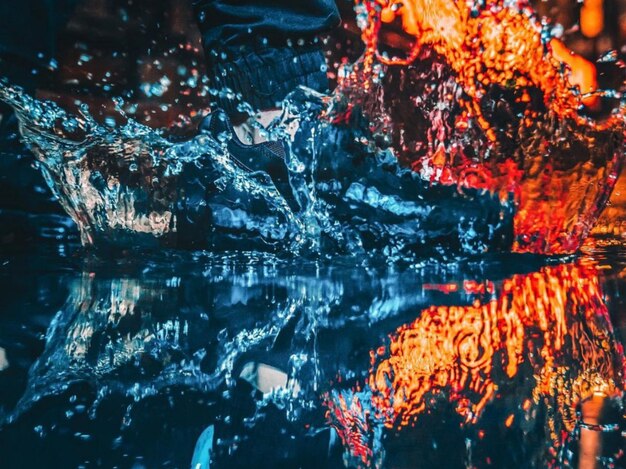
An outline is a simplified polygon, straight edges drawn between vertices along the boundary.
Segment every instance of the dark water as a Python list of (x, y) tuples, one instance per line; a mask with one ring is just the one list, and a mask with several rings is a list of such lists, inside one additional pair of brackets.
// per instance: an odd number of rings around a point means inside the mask
[[(36, 100), (19, 89), (0, 85), (0, 98), (14, 108), (23, 142), (34, 154), (50, 189), (79, 228), (82, 244), (116, 249), (151, 248), (203, 249), (213, 252), (250, 250), (315, 257), (386, 255), (389, 261), (406, 261), (436, 254), (443, 257), (510, 250), (513, 243), (515, 203), (513, 193), (457, 184), (436, 184), (401, 164), (390, 148), (382, 149), (373, 143), (368, 121), (358, 110), (352, 110), (348, 122), (336, 124), (321, 116), (332, 105), (331, 97), (303, 87), (296, 89), (282, 103), (285, 120), (264, 131), (272, 139), (286, 142), (286, 158), (275, 164), (258, 154), (247, 160), (229, 145), (234, 133), (228, 126), (221, 132), (198, 131), (189, 139), (172, 139), (162, 129), (154, 130), (129, 118), (125, 124), (117, 127), (97, 123), (85, 106), (77, 116), (52, 103)], [(293, 139), (286, 137), (287, 121), (298, 121), (298, 131)], [(583, 238), (574, 228), (568, 235), (577, 246)], [(598, 163), (603, 174), (612, 174), (615, 168)], [(337, 92), (336, 100), (343, 103), (348, 99)], [(227, 118), (214, 112), (213, 119)], [(575, 198), (580, 194), (574, 187), (571, 192)]]
[[(626, 331), (626, 252), (622, 246), (599, 248), (584, 255), (559, 258), (518, 255), (477, 257), (448, 264), (439, 261), (399, 267), (370, 259), (362, 264), (341, 257), (331, 261), (281, 260), (268, 254), (212, 255), (168, 252), (139, 256), (98, 256), (71, 243), (54, 242), (3, 254), (0, 272), (0, 449), (3, 467), (349, 467), (372, 465), (406, 467), (577, 467), (581, 431), (599, 434), (604, 443), (598, 454), (614, 460), (623, 444), (624, 362), (622, 339)], [(604, 403), (600, 422), (608, 432), (581, 430), (577, 411), (595, 395)]]
[[(576, 252), (596, 222), (614, 186), (624, 157), (623, 79), (602, 97), (614, 101), (599, 121), (580, 116), (561, 70), (533, 86), (495, 82), (476, 95), (469, 91), (462, 60), (457, 70), (426, 48), (415, 63), (403, 68), (384, 67), (372, 49), (353, 65), (344, 67), (338, 88), (330, 97), (299, 89), (283, 103), (284, 118), (299, 119), (299, 130), (289, 145), (281, 179), (262, 165), (251, 172), (234, 163), (229, 146), (232, 134), (200, 132), (184, 141), (125, 117), (122, 100), (117, 108), (125, 124), (98, 123), (84, 104), (74, 115), (51, 103), (39, 101), (10, 86), (0, 85), (0, 99), (15, 109), (23, 142), (33, 151), (46, 181), (78, 228), (54, 206), (30, 215), (13, 188), (34, 185), (11, 180), (1, 196), (16, 203), (3, 207), (0, 231), (0, 468), (47, 467), (215, 468), (248, 467), (380, 467), (397, 468), (624, 467), (625, 419), (626, 250), (622, 240), (606, 240), (582, 253), (565, 256), (532, 255)], [(537, 93), (556, 84), (565, 88), (568, 106), (546, 106)], [(483, 122), (468, 117), (460, 103), (478, 103)], [(284, 120), (267, 130), (271, 139), (286, 137)], [(529, 22), (537, 51), (546, 40)], [(616, 59), (609, 62), (623, 75), (623, 64)], [(371, 2), (357, 4), (361, 16)], [(554, 64), (541, 55), (537, 64)]]

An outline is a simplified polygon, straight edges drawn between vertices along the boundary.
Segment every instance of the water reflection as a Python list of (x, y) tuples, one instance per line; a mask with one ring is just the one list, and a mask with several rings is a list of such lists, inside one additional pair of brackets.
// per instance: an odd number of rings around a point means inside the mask
[[(531, 274), (517, 275), (504, 280), (497, 286), (490, 282), (479, 285), (468, 283), (454, 288), (490, 293), (494, 297), (487, 301), (476, 300), (471, 306), (432, 306), (422, 311), (418, 318), (394, 331), (387, 342), (372, 353), (372, 365), (369, 377), (357, 391), (333, 391), (328, 399), (329, 414), (347, 447), (349, 458), (368, 465), (375, 456), (383, 457), (382, 433), (398, 439), (406, 427), (419, 427), (421, 415), (436, 412), (442, 401), (451, 406), (460, 418), (459, 422), (473, 437), (469, 444), (478, 446), (490, 431), (514, 432), (511, 427), (522, 427), (522, 432), (541, 431), (546, 435), (544, 444), (535, 448), (528, 454), (539, 467), (556, 463), (559, 468), (576, 457), (568, 446), (579, 435), (581, 423), (598, 425), (593, 398), (600, 398), (603, 406), (622, 406), (625, 362), (622, 347), (616, 342), (607, 308), (603, 301), (595, 266), (581, 262), (544, 268)], [(483, 416), (487, 407), (507, 398), (509, 394), (516, 398), (499, 411), (499, 421), (493, 423), (493, 415)], [(489, 465), (491, 457), (488, 452), (472, 460), (472, 464)], [(618, 431), (609, 425), (601, 429)]]
[(498, 260), (433, 267), (350, 266), (338, 260), (331, 265), (311, 262), (295, 265), (268, 256), (243, 262), (237, 257), (216, 260), (185, 255), (176, 259), (109, 262), (86, 260), (80, 274), (68, 275), (69, 297), (49, 325), (44, 351), (30, 370), (26, 391), (1, 424), (0, 445), (13, 468), (28, 450), (34, 466), (52, 460), (65, 467), (93, 464), (146, 467), (201, 467), (304, 467), (378, 466), (391, 467), (515, 467), (576, 466), (581, 443), (589, 454), (615, 459), (622, 440), (618, 424), (624, 405), (624, 353), (615, 337), (594, 264), (587, 260), (544, 266), (535, 258), (515, 256)]

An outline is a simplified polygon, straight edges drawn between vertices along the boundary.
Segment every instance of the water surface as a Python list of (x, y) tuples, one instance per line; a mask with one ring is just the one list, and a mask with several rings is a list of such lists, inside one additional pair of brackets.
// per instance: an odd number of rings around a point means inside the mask
[[(191, 467), (274, 467), (535, 467), (576, 465), (579, 452), (581, 402), (601, 393), (605, 409), (600, 423), (620, 424), (623, 417), (624, 360), (626, 251), (620, 246), (597, 248), (584, 255), (552, 258), (526, 255), (482, 256), (449, 263), (428, 260), (416, 265), (393, 266), (370, 259), (337, 258), (332, 261), (283, 260), (268, 254), (165, 253), (125, 257), (99, 256), (74, 245), (51, 242), (25, 252), (4, 253), (1, 267), (0, 364), (0, 452), (6, 467)], [(605, 442), (600, 455), (613, 457), (623, 443), (620, 431), (599, 432)]]

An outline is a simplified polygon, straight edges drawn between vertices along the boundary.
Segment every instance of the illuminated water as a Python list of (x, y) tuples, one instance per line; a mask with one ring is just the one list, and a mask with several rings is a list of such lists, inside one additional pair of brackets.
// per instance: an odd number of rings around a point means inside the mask
[[(510, 467), (561, 467), (578, 456), (578, 405), (597, 391), (607, 398), (607, 409), (600, 423), (622, 425), (619, 431), (605, 434), (604, 455), (611, 456), (623, 445), (624, 359), (626, 254), (622, 248), (607, 248), (582, 257), (543, 259), (526, 255), (492, 257), (468, 262), (400, 267), (371, 263), (356, 267), (351, 259), (299, 262), (281, 260), (272, 255), (220, 255), (165, 252), (139, 258), (100, 258), (86, 254), (74, 245), (54, 242), (33, 251), (4, 255), (0, 272), (0, 449), (5, 467), (190, 467), (193, 458), (202, 467), (337, 467), (381, 463), (386, 467)], [(391, 387), (370, 381), (384, 363), (405, 371)], [(197, 444), (205, 429), (205, 443)]]
[[(34, 151), (48, 184), (80, 229), (82, 243), (99, 247), (208, 249), (215, 252), (245, 249), (310, 256), (355, 255), (384, 255), (389, 261), (428, 257), (433, 254), (464, 255), (510, 250), (513, 240), (513, 197), (478, 188), (435, 184), (400, 164), (391, 151), (371, 146), (365, 121), (336, 126), (319, 116), (329, 108), (329, 98), (305, 89), (295, 91), (285, 102), (285, 112), (298, 118), (299, 131), (291, 145), (286, 165), (294, 203), (290, 203), (266, 171), (248, 172), (233, 162), (225, 145), (232, 136), (201, 133), (185, 141), (175, 141), (130, 119), (122, 126), (101, 125), (91, 118), (87, 108), (78, 117), (67, 113), (54, 104), (37, 101), (16, 89), (0, 85), (0, 97), (16, 110), (25, 143)], [(274, 131), (279, 137), (285, 128), (278, 127)]]
[[(604, 240), (576, 254), (609, 198), (624, 160), (623, 64), (611, 55), (600, 60), (618, 76), (612, 88), (580, 96), (552, 56), (550, 28), (538, 24), (523, 2), (486, 2), (483, 9), (440, 12), (449, 19), (461, 14), (463, 27), (415, 35), (434, 18), (426, 14), (401, 27), (430, 46), (415, 41), (411, 64), (403, 64), (378, 49), (377, 36), (383, 12), (376, 2), (363, 1), (355, 8), (367, 50), (357, 62), (338, 69), (338, 89), (329, 97), (299, 88), (284, 102), (284, 113), (300, 123), (286, 162), (290, 195), (265, 171), (247, 171), (233, 162), (226, 148), (230, 135), (201, 132), (183, 141), (128, 119), (119, 100), (119, 122), (97, 122), (85, 105), (76, 116), (0, 84), (0, 99), (16, 109), (23, 139), (36, 156), (47, 182), (77, 226), (61, 215), (1, 214), (38, 229), (30, 242), (3, 233), (0, 255), (0, 467), (425, 467), (557, 467), (624, 466), (625, 397), (626, 261), (623, 239)], [(500, 29), (490, 36), (475, 31), (476, 19)], [(601, 99), (601, 109), (588, 117), (581, 103)], [(494, 59), (490, 40), (511, 33)], [(277, 124), (268, 130), (272, 139), (285, 137), (285, 128)], [(507, 57), (516, 46), (526, 46), (534, 54)]]
[[(205, 134), (176, 144), (133, 122), (122, 128), (106, 128), (84, 116), (74, 121), (57, 108), (17, 95), (8, 96), (23, 110), (24, 135), (38, 155), (50, 184), (81, 226), (80, 238), (88, 248), (78, 247), (78, 232), (61, 216), (46, 216), (35, 243), (5, 243), (0, 270), (0, 451), (4, 467), (385, 467), (576, 467), (582, 441), (607, 462), (620, 461), (624, 413), (624, 278), (626, 255), (620, 247), (583, 257), (546, 257), (506, 253), (513, 243), (514, 200), (488, 191), (428, 183), (395, 163), (388, 151), (355, 152), (352, 137), (362, 129), (356, 122), (346, 132), (334, 125), (310, 125), (325, 132), (315, 141), (324, 145), (311, 159), (311, 145), (303, 145), (290, 168), (301, 209), (294, 211), (265, 175), (244, 173), (227, 158), (219, 141)], [(196, 206), (186, 196), (200, 176), (224, 182), (209, 200), (211, 213), (231, 213), (210, 230), (188, 211)], [(579, 417), (596, 395), (603, 406), (599, 433), (582, 428)], [(167, 213), (186, 216), (186, 225), (173, 224)], [(368, 155), (358, 164), (342, 164), (355, 156)]]
[[(79, 229), (83, 245), (99, 247), (207, 249), (213, 251), (252, 250), (310, 257), (355, 256), (385, 256), (390, 262), (420, 259), (436, 255), (446, 258), (494, 252), (529, 252), (541, 254), (571, 254), (577, 251), (604, 209), (619, 175), (624, 160), (626, 66), (613, 52), (601, 57), (596, 65), (586, 62), (599, 75), (591, 93), (582, 94), (573, 77), (580, 71), (561, 60), (552, 30), (533, 15), (527, 4), (521, 0), (517, 7), (492, 1), (475, 10), (459, 3), (451, 7), (452, 31), (465, 46), (459, 50), (453, 39), (440, 31), (416, 36), (409, 62), (392, 58), (379, 50), (378, 37), (383, 15), (377, 1), (365, 0), (354, 7), (366, 49), (357, 61), (337, 67), (337, 88), (328, 96), (300, 87), (282, 102), (283, 119), (262, 130), (271, 140), (285, 140), (288, 147), (280, 183), (267, 164), (254, 163), (252, 171), (235, 162), (227, 147), (233, 136), (229, 129), (217, 133), (200, 130), (184, 140), (143, 125), (127, 116), (123, 99), (115, 100), (118, 117), (95, 121), (87, 104), (79, 104), (77, 114), (68, 113), (53, 103), (35, 100), (17, 88), (0, 84), (0, 99), (15, 110), (23, 141), (36, 156), (46, 181)], [(430, 21), (444, 21), (427, 8), (402, 28), (410, 35)], [(293, 139), (286, 134), (290, 120), (299, 126)], [(482, 24), (496, 28), (491, 34), (480, 33)], [(210, 94), (229, 94), (229, 90), (205, 90)], [(513, 48), (532, 51), (527, 58)], [(598, 109), (584, 106), (592, 99)]]

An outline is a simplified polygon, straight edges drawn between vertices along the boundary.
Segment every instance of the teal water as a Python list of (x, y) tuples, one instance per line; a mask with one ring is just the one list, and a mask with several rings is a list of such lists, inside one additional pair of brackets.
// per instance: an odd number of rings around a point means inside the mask
[[(576, 413), (585, 394), (583, 383), (594, 383), (603, 393), (603, 423), (617, 426), (615, 431), (600, 433), (605, 442), (598, 455), (623, 464), (618, 453), (624, 442), (624, 358), (626, 253), (622, 246), (601, 248), (583, 255), (557, 258), (522, 255), (481, 256), (470, 260), (445, 263), (434, 261), (399, 267), (369, 261), (356, 266), (352, 258), (296, 262), (258, 253), (213, 255), (197, 252), (165, 252), (142, 256), (98, 257), (71, 243), (49, 242), (27, 251), (3, 255), (0, 271), (0, 448), (4, 467), (191, 467), (232, 467), (351, 467), (370, 465), (396, 467), (576, 467), (581, 430)], [(388, 355), (401, 330), (417, 323), (429, 334), (405, 353), (422, 353), (421, 364), (444, 343), (455, 358), (434, 368), (415, 368), (416, 383), (404, 382), (388, 399), (406, 402), (392, 411), (376, 402), (382, 391), (371, 386), (370, 376)], [(451, 311), (480, 304), (501, 303), (506, 296), (511, 303), (523, 299), (528, 310), (523, 330), (514, 334), (502, 315), (493, 323), (484, 317), (478, 329), (457, 330), (448, 344), (449, 328), (436, 326), (438, 314), (453, 325)], [(509, 374), (503, 352), (517, 336), (516, 371)], [(540, 391), (541, 376), (553, 372), (562, 380)], [(430, 390), (421, 400), (406, 390), (427, 383)], [(563, 344), (547, 343), (557, 327), (559, 317)], [(480, 407), (486, 383), (493, 383), (496, 389)], [(548, 327), (540, 326), (540, 313), (551, 319)], [(342, 407), (341, 402), (357, 402), (358, 407)], [(460, 378), (463, 370), (474, 378)]]
[[(230, 468), (235, 467), (462, 467), (578, 467), (590, 458), (605, 467), (624, 467), (626, 288), (626, 254), (622, 239), (603, 240), (597, 247), (577, 252), (607, 201), (623, 163), (623, 127), (604, 129), (543, 115), (526, 130), (516, 108), (506, 106), (518, 90), (494, 89), (483, 105), (500, 140), (492, 145), (478, 126), (456, 127), (458, 84), (438, 59), (427, 54), (410, 67), (364, 77), (326, 97), (300, 88), (283, 103), (284, 117), (300, 122), (285, 162), (293, 203), (267, 171), (246, 171), (228, 153), (229, 136), (199, 132), (185, 140), (142, 125), (124, 115), (124, 102), (118, 101), (122, 124), (96, 122), (85, 105), (74, 115), (2, 83), (0, 98), (16, 110), (23, 140), (36, 156), (39, 169), (71, 220), (57, 212), (29, 214), (4, 209), (0, 254), (0, 467)], [(606, 115), (623, 116), (622, 88), (607, 96)], [(463, 159), (439, 167), (430, 164), (440, 150)], [(284, 121), (269, 128), (270, 139), (285, 137)], [(570, 255), (511, 254), (512, 247), (537, 253), (578, 252)]]

